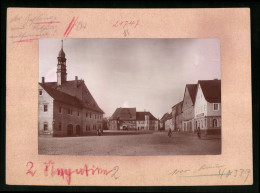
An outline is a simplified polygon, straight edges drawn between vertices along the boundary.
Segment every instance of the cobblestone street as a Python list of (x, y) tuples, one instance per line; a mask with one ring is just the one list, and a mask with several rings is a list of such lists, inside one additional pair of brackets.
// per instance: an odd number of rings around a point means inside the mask
[(167, 135), (167, 132), (160, 132), (148, 133), (132, 132), (110, 133), (106, 132), (101, 136), (92, 136), (70, 137), (55, 138), (49, 137), (39, 137), (39, 154), (68, 155), (123, 155), (127, 156), (128, 155), (132, 156), (139, 155), (198, 155), (217, 154), (221, 154), (221, 141), (220, 137), (202, 136), (202, 139), (198, 139), (197, 135), (182, 133), (173, 133), (173, 135), (170, 139)]

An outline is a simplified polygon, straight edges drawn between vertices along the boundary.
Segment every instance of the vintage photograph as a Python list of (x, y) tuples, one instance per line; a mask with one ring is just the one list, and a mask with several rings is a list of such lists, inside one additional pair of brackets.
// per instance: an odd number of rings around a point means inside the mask
[(221, 154), (221, 73), (220, 40), (215, 38), (209, 39), (156, 39), (97, 39), (93, 38), (77, 39), (64, 38), (66, 39), (39, 39), (39, 72), (38, 95), (38, 153), (42, 155), (71, 155), (114, 156), (199, 155), (216, 155)]

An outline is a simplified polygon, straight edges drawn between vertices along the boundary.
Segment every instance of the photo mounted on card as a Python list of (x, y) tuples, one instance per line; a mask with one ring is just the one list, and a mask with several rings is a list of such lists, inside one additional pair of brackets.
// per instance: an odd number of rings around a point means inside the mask
[(250, 9), (125, 9), (54, 9), (32, 8), (9, 8), (7, 13), (7, 112), (6, 141), (6, 174), (7, 184), (13, 185), (116, 186), (164, 186), (225, 185), (247, 185), (253, 183), (252, 148), (251, 77), (250, 44)]
[(106, 38), (74, 39), (39, 39), (39, 67), (38, 128), (39, 136), (38, 140), (39, 154), (53, 155), (104, 155), (108, 156), (119, 155), (125, 156), (158, 155), (194, 155), (221, 154), (221, 84), (220, 45), (219, 39), (163, 39), (148, 38), (130, 39), (118, 38), (110, 39)]

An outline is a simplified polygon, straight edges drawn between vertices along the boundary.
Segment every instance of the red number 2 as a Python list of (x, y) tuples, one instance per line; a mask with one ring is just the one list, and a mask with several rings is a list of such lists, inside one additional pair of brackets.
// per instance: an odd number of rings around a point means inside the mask
[(26, 174), (32, 174), (30, 175), (34, 176), (36, 172), (36, 169), (34, 172), (30, 170), (33, 168), (33, 162), (29, 161), (28, 163), (27, 161), (26, 167), (31, 167), (27, 170)]

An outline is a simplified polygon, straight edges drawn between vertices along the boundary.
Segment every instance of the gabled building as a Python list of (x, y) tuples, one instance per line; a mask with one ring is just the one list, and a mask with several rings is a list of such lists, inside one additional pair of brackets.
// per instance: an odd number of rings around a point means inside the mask
[(136, 130), (136, 108), (117, 108), (116, 110), (110, 118), (109, 121), (109, 129), (112, 130)]
[(200, 128), (201, 131), (207, 134), (220, 134), (221, 132), (221, 80), (214, 79), (216, 80), (199, 80), (198, 83), (196, 95), (194, 108), (195, 114), (195, 128), (201, 127)]
[(174, 128), (173, 125), (173, 120), (172, 113), (169, 113), (165, 121), (165, 130), (167, 131), (172, 130), (172, 132)]
[(160, 120), (160, 130), (165, 130), (165, 122), (167, 119), (169, 115), (168, 111), (167, 113), (164, 114)]
[(184, 97), (183, 96), (182, 114), (182, 131), (189, 132), (194, 132), (195, 128), (194, 119), (194, 106), (196, 94), (197, 88), (197, 84), (187, 84), (185, 88)]
[(183, 101), (182, 101), (178, 103), (173, 107), (173, 109), (175, 112), (175, 119), (176, 131), (182, 131), (182, 126), (183, 116), (182, 109)]
[(104, 112), (102, 110), (98, 105), (85, 84), (84, 80), (78, 80), (77, 75), (74, 80), (67, 81), (66, 59), (62, 43), (61, 49), (57, 57), (58, 61), (57, 68), (57, 82), (45, 82), (45, 78), (42, 76), (42, 81), (39, 85), (38, 98), (38, 127), (39, 135), (45, 134), (49, 134), (53, 136), (64, 136), (83, 135), (87, 135), (88, 131), (99, 129), (102, 129), (102, 121)]
[(136, 108), (117, 108), (116, 110), (110, 118), (109, 121), (109, 129), (112, 130), (158, 130), (159, 126), (159, 121), (149, 112), (136, 112)]
[(154, 117), (150, 112), (146, 112), (146, 111), (144, 112), (136, 112), (136, 126), (137, 130), (153, 130), (157, 131), (159, 128), (159, 120)]

